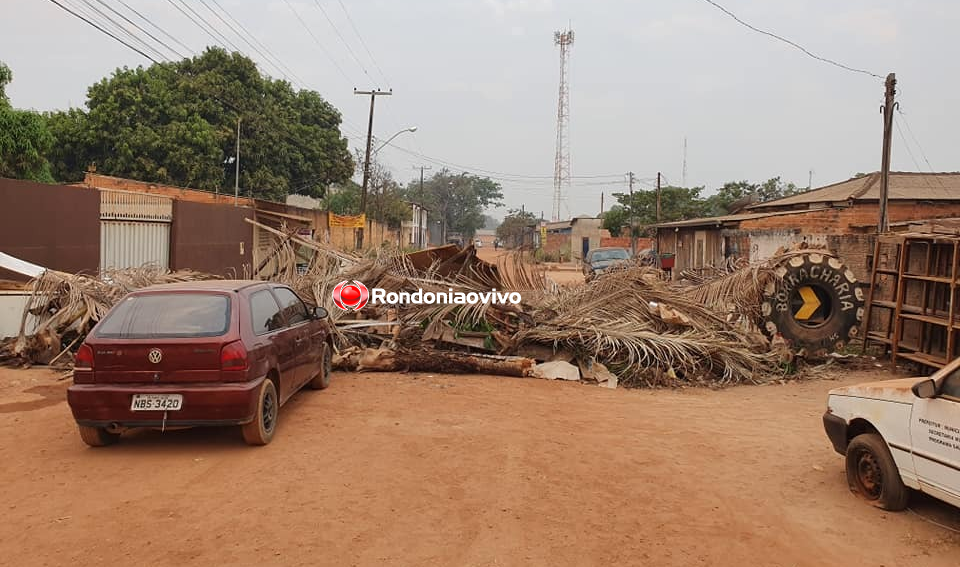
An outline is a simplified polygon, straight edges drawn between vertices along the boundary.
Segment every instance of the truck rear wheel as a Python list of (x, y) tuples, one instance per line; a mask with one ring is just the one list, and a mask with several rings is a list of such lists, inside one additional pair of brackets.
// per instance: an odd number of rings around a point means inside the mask
[(903, 483), (894, 459), (882, 437), (878, 434), (870, 433), (856, 436), (848, 446), (846, 454), (846, 474), (851, 490), (875, 505), (885, 510), (898, 511), (906, 508), (909, 500), (909, 491)]
[(762, 328), (771, 337), (779, 334), (796, 348), (806, 348), (812, 355), (840, 350), (859, 334), (863, 316), (864, 300), (863, 292), (855, 276), (838, 258), (820, 252), (811, 252), (792, 257), (776, 269), (777, 280), (770, 283), (765, 290), (762, 307)]

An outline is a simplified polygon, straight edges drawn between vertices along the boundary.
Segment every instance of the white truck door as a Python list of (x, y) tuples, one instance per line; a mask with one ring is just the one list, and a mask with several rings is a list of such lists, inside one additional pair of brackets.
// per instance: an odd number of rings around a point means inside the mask
[(915, 399), (911, 420), (911, 440), (916, 471), (923, 491), (951, 502), (956, 505), (960, 505), (960, 371), (954, 371), (941, 382), (937, 397), (929, 399)]

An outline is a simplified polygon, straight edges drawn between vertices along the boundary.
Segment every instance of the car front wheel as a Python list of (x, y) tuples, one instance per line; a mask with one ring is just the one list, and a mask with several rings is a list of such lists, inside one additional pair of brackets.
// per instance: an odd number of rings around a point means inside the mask
[(242, 426), (242, 432), (245, 442), (251, 445), (266, 445), (271, 441), (276, 429), (279, 409), (279, 400), (274, 382), (265, 378), (259, 390), (257, 409), (254, 419), (249, 423)]
[(846, 455), (846, 475), (851, 489), (873, 504), (883, 509), (893, 511), (905, 509), (908, 503), (909, 495), (907, 488), (903, 483), (894, 459), (882, 437), (877, 433), (857, 435), (848, 445)]

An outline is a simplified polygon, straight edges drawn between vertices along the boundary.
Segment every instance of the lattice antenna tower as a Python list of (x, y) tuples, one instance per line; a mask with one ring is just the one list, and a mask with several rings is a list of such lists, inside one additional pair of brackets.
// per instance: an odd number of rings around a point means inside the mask
[(569, 119), (569, 100), (568, 65), (570, 50), (574, 40), (574, 33), (571, 28), (567, 30), (554, 32), (554, 43), (560, 47), (560, 78), (558, 99), (556, 150), (554, 180), (554, 193), (552, 217), (554, 221), (560, 220), (560, 212), (563, 190), (565, 186), (569, 191), (570, 181), (570, 160), (568, 131)]

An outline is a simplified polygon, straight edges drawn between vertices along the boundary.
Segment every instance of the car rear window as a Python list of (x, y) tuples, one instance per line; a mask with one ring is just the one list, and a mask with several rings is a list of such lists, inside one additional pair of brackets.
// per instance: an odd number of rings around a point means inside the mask
[(102, 321), (97, 330), (96, 335), (103, 338), (181, 338), (221, 336), (227, 332), (230, 318), (230, 299), (226, 295), (206, 293), (158, 293), (127, 297)]
[(600, 261), (605, 261), (621, 259), (629, 259), (629, 253), (625, 250), (595, 250), (590, 260), (595, 262)]

